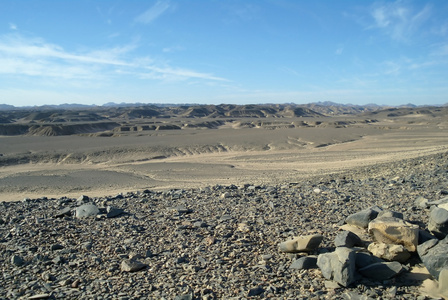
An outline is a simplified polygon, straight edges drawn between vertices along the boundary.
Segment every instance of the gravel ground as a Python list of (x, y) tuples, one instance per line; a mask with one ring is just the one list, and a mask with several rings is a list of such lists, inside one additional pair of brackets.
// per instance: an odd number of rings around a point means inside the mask
[[(303, 270), (290, 269), (290, 264), (301, 255), (280, 253), (277, 244), (294, 236), (318, 233), (325, 237), (315, 255), (334, 250), (334, 238), (347, 216), (373, 205), (403, 213), (405, 219), (418, 224), (425, 230), (429, 211), (416, 206), (413, 202), (420, 196), (430, 200), (437, 200), (448, 195), (448, 153), (434, 155), (355, 169), (343, 173), (327, 175), (274, 186), (240, 185), (204, 187), (199, 189), (156, 191), (149, 190), (98, 198), (25, 199), (18, 202), (0, 202), (0, 299), (198, 299), (240, 299), (251, 298), (294, 299), (426, 299), (419, 294), (419, 281), (411, 281), (403, 275), (383, 282), (373, 282), (363, 278), (348, 288), (335, 288), (322, 275), (319, 269)], [(73, 214), (77, 207), (88, 202), (95, 203), (101, 212), (96, 217), (78, 218)], [(130, 267), (138, 270), (130, 273), (125, 270), (128, 259), (142, 263)], [(415, 254), (406, 267), (420, 263)], [(106, 217), (108, 205), (109, 213), (125, 211), (114, 217)]]

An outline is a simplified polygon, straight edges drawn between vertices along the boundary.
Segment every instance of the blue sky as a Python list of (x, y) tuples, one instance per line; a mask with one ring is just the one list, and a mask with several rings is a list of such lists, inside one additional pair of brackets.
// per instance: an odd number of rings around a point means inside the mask
[(108, 102), (177, 103), (305, 103), (323, 101), (358, 104), (372, 103), (394, 105), (407, 104), (448, 104), (448, 1), (334, 1), (264, 0), (250, 1), (222, 0), (146, 1), (128, 0), (112, 1), (86, 0), (68, 1), (33, 0), (23, 1), (1, 0), (0, 8), (0, 102), (17, 106), (70, 103), (93, 104), (101, 105)]

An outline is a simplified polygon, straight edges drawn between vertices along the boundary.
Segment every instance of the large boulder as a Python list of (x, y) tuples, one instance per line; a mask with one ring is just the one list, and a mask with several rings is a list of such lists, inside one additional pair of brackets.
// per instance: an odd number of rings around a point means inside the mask
[(377, 206), (374, 206), (358, 212), (348, 216), (345, 221), (348, 224), (356, 226), (363, 228), (367, 228), (370, 221), (374, 220), (377, 217), (378, 213), (382, 211), (382, 209)]
[(283, 252), (289, 253), (310, 252), (316, 250), (322, 241), (323, 240), (323, 236), (319, 234), (314, 235), (302, 236), (295, 237), (294, 239), (283, 242), (279, 244), (279, 250)]
[(370, 222), (368, 226), (368, 231), (373, 235), (375, 240), (380, 243), (393, 244), (403, 245), (407, 250), (411, 252), (415, 252), (417, 248), (418, 243), (419, 229), (418, 225), (412, 224), (403, 220), (398, 218), (391, 217), (387, 218), (376, 219)]
[(431, 212), (430, 214), (428, 226), (428, 230), (432, 233), (437, 237), (443, 239), (448, 233), (448, 210), (438, 207), (434, 207)]
[(322, 254), (319, 255), (317, 261), (317, 265), (320, 269), (324, 277), (330, 280), (334, 280), (341, 285), (346, 287), (355, 282), (356, 280), (356, 250), (345, 247), (337, 247), (334, 252)]
[(419, 255), (423, 263), (433, 277), (438, 278), (441, 270), (448, 267), (448, 237), (444, 238), (446, 239), (441, 240), (433, 239), (429, 240), (424, 243), (420, 244), (417, 249)]

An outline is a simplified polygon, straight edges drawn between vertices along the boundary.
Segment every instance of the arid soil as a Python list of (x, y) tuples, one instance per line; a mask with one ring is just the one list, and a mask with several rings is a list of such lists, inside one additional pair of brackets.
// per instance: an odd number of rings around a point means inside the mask
[[(372, 206), (398, 213), (428, 235), (431, 207), (419, 203), (444, 199), (448, 194), (448, 115), (445, 107), (411, 108), (391, 108), (272, 105), (268, 106), (225, 106), (116, 108), (55, 111), (6, 111), (0, 113), (0, 246), (0, 299), (332, 299), (426, 299), (446, 297), (435, 278), (429, 274), (418, 254), (414, 252), (396, 274), (378, 279), (356, 273), (355, 282), (345, 286), (328, 279), (320, 267), (298, 268), (295, 264), (300, 258), (313, 258), (335, 251), (336, 237), (349, 216)], [(282, 253), (277, 246), (283, 241), (310, 234), (322, 235), (324, 241), (309, 253)], [(373, 237), (365, 231), (360, 233), (369, 244)]]
[[(272, 184), (284, 182), (294, 182), (310, 176), (337, 172), (355, 167), (395, 161), (446, 151), (448, 138), (446, 108), (401, 108), (347, 113), (334, 115), (335, 108), (331, 111), (320, 109), (253, 106), (247, 107), (199, 107), (192, 108), (164, 108), (160, 110), (128, 108), (122, 110), (114, 109), (98, 112), (87, 111), (29, 112), (4, 112), (2, 130), (4, 135), (0, 137), (0, 201), (11, 201), (25, 198), (76, 196), (81, 193), (98, 196), (137, 190), (198, 187), (216, 184), (250, 183), (255, 184)], [(27, 131), (11, 131), (18, 126), (27, 127)]]

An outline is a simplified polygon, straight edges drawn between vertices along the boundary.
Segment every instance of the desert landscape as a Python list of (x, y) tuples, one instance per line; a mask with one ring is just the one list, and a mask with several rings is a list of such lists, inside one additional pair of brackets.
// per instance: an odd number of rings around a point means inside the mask
[(309, 176), (332, 173), (356, 167), (422, 156), (447, 151), (447, 107), (388, 108), (314, 104), (306, 106), (288, 105), (153, 106), (103, 107), (80, 109), (55, 109), (3, 110), (0, 116), (0, 173), (2, 202), (26, 198), (77, 196), (81, 193), (97, 196), (146, 189), (187, 188), (207, 185), (245, 183), (266, 184), (296, 181)]
[[(315, 103), (306, 105), (285, 104), (243, 105), (111, 105), (89, 107), (71, 106), (27, 108), (1, 107), (0, 114), (0, 245), (3, 276), (0, 280), (0, 299), (57, 299), (61, 298), (106, 299), (238, 299), (250, 298), (299, 299), (425, 299), (446, 297), (446, 288), (435, 274), (425, 259), (425, 252), (447, 241), (444, 222), (436, 231), (432, 212), (448, 204), (448, 107), (408, 106), (398, 107), (341, 105), (333, 103)], [(343, 248), (358, 253), (367, 253), (367, 245), (380, 242), (370, 227), (377, 215), (401, 220), (421, 238), (414, 245), (405, 261), (387, 258), (378, 263), (388, 271), (366, 271), (368, 264), (352, 266), (347, 261), (340, 271), (352, 270), (342, 280), (326, 269), (325, 257)], [(284, 251), (281, 244), (296, 237), (321, 239), (316, 247)], [(341, 232), (354, 232), (362, 242), (351, 244), (345, 240), (341, 245)], [(369, 216), (365, 227), (351, 221), (358, 212), (365, 215), (368, 210)], [(317, 259), (313, 266), (299, 267), (297, 261), (304, 258)], [(388, 274), (376, 279), (368, 276), (372, 273)], [(392, 275), (388, 273), (393, 262), (398, 270)]]

